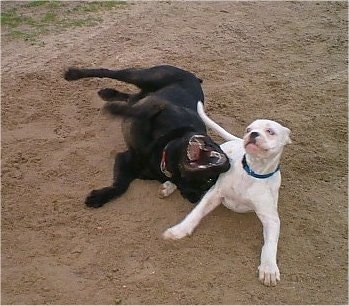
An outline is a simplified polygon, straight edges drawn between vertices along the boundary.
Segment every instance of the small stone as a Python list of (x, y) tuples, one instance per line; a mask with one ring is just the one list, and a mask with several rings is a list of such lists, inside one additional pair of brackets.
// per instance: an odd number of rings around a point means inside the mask
[(82, 250), (79, 248), (74, 249), (71, 253), (73, 254), (77, 254), (82, 253)]

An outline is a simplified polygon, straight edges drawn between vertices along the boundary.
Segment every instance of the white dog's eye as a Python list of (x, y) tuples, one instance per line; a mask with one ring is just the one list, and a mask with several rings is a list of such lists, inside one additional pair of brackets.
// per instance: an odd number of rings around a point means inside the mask
[(274, 130), (271, 129), (267, 129), (266, 132), (271, 135), (275, 135), (275, 134)]

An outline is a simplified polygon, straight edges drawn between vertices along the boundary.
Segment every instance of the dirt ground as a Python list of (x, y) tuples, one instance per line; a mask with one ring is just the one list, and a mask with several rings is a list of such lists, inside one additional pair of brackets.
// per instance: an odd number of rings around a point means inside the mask
[[(2, 79), (1, 86), (2, 136), (1, 287), (1, 304), (348, 304), (347, 183), (347, 2), (289, 2), (135, 2), (103, 12), (104, 21), (94, 26), (47, 33), (41, 37), (42, 45), (6, 37), (6, 28), (2, 28)], [(101, 88), (110, 86), (123, 90), (135, 90), (124, 84), (109, 80), (85, 80), (69, 83), (63, 80), (62, 73), (69, 66), (118, 68), (151, 66), (159, 64), (172, 64), (194, 72), (203, 80), (207, 113), (227, 129), (240, 136), (247, 124), (258, 118), (274, 119), (292, 129), (293, 143), (285, 149), (281, 164), (283, 181), (280, 193), (279, 210), (282, 223), (278, 259), (282, 279), (277, 287), (269, 288), (259, 284), (256, 275), (262, 241), (262, 228), (255, 214), (236, 214), (221, 206), (204, 219), (192, 236), (177, 242), (164, 241), (160, 235), (165, 229), (181, 220), (194, 207), (177, 192), (165, 200), (157, 198), (159, 182), (136, 180), (122, 197), (99, 209), (87, 209), (83, 202), (89, 190), (110, 184), (112, 176), (113, 155), (125, 148), (120, 129), (120, 120), (112, 120), (99, 113), (103, 103), (95, 93)], [(223, 140), (212, 133), (219, 144)]]

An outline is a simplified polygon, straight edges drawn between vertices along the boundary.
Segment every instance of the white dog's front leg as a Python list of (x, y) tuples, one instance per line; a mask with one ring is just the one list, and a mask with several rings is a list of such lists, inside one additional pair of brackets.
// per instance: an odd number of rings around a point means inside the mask
[(163, 238), (168, 239), (174, 239), (172, 240), (180, 239), (186, 236), (191, 234), (195, 228), (199, 223), (204, 216), (205, 216), (215, 208), (221, 203), (221, 198), (218, 193), (215, 189), (215, 186), (209, 190), (197, 205), (186, 217), (182, 222), (166, 230), (163, 234)]
[(280, 279), (280, 274), (279, 269), (277, 265), (277, 247), (280, 229), (280, 220), (277, 212), (275, 212), (270, 215), (257, 212), (257, 215), (262, 223), (263, 227), (264, 244), (262, 249), (261, 256), (261, 263), (258, 269), (259, 271), (259, 279), (264, 285), (269, 286), (275, 286)]

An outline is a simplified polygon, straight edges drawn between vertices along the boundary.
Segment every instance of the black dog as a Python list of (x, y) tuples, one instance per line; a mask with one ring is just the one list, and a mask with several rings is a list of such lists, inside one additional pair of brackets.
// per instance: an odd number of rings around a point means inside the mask
[(68, 81), (91, 77), (110, 78), (136, 85), (141, 90), (136, 94), (127, 94), (108, 88), (100, 90), (98, 94), (104, 100), (109, 101), (103, 108), (112, 115), (124, 117), (123, 128), (123, 135), (128, 146), (128, 150), (117, 155), (114, 166), (114, 180), (112, 185), (98, 190), (93, 190), (86, 199), (85, 203), (92, 207), (99, 207), (124, 193), (135, 178), (157, 180), (162, 183), (169, 181), (175, 184), (183, 196), (193, 203), (198, 201), (202, 196), (216, 181), (220, 173), (227, 171), (230, 166), (229, 160), (222, 150), (207, 135), (205, 126), (196, 111), (198, 101), (204, 99), (201, 82), (194, 74), (175, 67), (166, 65), (143, 69), (137, 69), (133, 68), (120, 70), (68, 68), (63, 77)]

